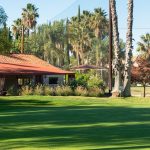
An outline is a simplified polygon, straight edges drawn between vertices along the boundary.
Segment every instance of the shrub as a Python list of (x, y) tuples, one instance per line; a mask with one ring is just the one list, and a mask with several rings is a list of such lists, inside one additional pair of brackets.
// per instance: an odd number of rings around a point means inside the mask
[(93, 87), (98, 88), (99, 88), (104, 92), (105, 91), (105, 87), (104, 82), (99, 78), (101, 77), (95, 76), (91, 76), (88, 81), (87, 84), (89, 89), (90, 88), (95, 88)]
[(10, 86), (12, 87), (8, 88), (7, 93), (7, 95), (15, 96), (19, 95), (19, 91), (18, 88), (14, 87), (16, 86)]
[(104, 93), (100, 88), (96, 87), (90, 87), (88, 90), (88, 96), (93, 97), (99, 97), (103, 95)]
[(44, 86), (43, 89), (43, 94), (46, 96), (53, 96), (54, 94), (54, 89), (53, 88), (48, 86)]
[(89, 74), (77, 73), (76, 74), (76, 79), (71, 82), (70, 85), (73, 90), (79, 86), (81, 86), (87, 88), (87, 82), (89, 78)]
[(26, 85), (26, 86), (21, 87), (20, 94), (20, 95), (24, 96), (28, 95), (32, 95), (33, 93), (33, 88), (29, 86)]
[(55, 88), (55, 95), (58, 96), (68, 96), (72, 95), (73, 92), (72, 91), (71, 87), (67, 86), (59, 86)]
[(36, 85), (34, 88), (33, 94), (36, 95), (43, 95), (43, 86), (41, 85)]
[(88, 93), (87, 89), (81, 86), (78, 86), (74, 91), (76, 96), (87, 96), (88, 94)]

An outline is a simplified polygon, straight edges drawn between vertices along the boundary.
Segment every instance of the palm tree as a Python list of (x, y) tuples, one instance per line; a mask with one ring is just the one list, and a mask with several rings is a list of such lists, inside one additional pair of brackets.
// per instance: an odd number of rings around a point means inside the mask
[(21, 30), (22, 22), (20, 18), (16, 19), (18, 20), (13, 21), (14, 24), (12, 26), (12, 32), (15, 37), (15, 39), (18, 39), (21, 33)]
[(30, 3), (28, 3), (26, 7), (27, 8), (23, 8), (22, 17), (23, 22), (24, 26), (28, 29), (28, 34), (29, 36), (29, 31), (30, 29), (34, 29), (37, 23), (37, 19), (39, 16), (38, 11), (37, 13), (38, 9), (39, 8), (34, 7), (36, 6)]
[(126, 46), (125, 61), (124, 79), (123, 91), (123, 95), (126, 96), (124, 97), (131, 96), (131, 67), (132, 51), (133, 48), (132, 43), (132, 35), (133, 19), (133, 0), (128, 0), (128, 17), (127, 24), (128, 28), (126, 38)]
[(26, 8), (23, 8), (22, 17), (22, 29), (21, 44), (21, 53), (23, 53), (24, 49), (24, 35), (26, 28), (28, 32), (28, 37), (29, 35), (29, 30), (35, 28), (35, 27), (37, 23), (36, 19), (40, 16), (39, 15), (37, 12), (38, 8), (34, 7), (36, 6), (30, 3), (28, 3)]
[(15, 40), (19, 40), (18, 48), (16, 49), (21, 49), (21, 53), (23, 53), (23, 51), (21, 47), (22, 43), (20, 46), (20, 42), (22, 37), (22, 20), (23, 19), (19, 18), (13, 22), (14, 24), (12, 26), (12, 34), (15, 36)]
[(142, 52), (143, 56), (147, 59), (150, 59), (150, 34), (148, 33), (146, 34), (141, 36), (141, 41), (137, 43), (138, 45), (137, 51), (138, 49), (138, 51)]
[(92, 13), (91, 21), (91, 25), (90, 25), (91, 27), (94, 31), (96, 39), (96, 46), (97, 44), (96, 49), (96, 65), (99, 65), (100, 59), (100, 43), (102, 39), (102, 35), (105, 33), (108, 28), (106, 27), (108, 27), (108, 23), (106, 17), (106, 12), (100, 8), (96, 8), (94, 11), (93, 15)]
[(114, 65), (115, 81), (114, 88), (112, 92), (113, 96), (117, 96), (116, 97), (120, 96), (120, 92), (121, 80), (121, 71), (120, 67), (121, 69), (120, 54), (119, 38), (118, 25), (118, 19), (116, 9), (116, 1), (114, 0), (110, 0), (111, 13), (112, 17), (112, 21), (113, 33), (114, 49)]
[(78, 64), (78, 65), (85, 64), (83, 63), (87, 62), (87, 53), (91, 48), (92, 38), (90, 36), (90, 29), (89, 24), (91, 15), (90, 12), (84, 10), (82, 14), (80, 14), (80, 6), (78, 9), (78, 16), (74, 17), (72, 17), (70, 23), (69, 22), (70, 33), (74, 33), (70, 35), (70, 44), (71, 42), (73, 52), (75, 52)]
[(70, 36), (70, 42), (72, 46), (72, 51), (74, 51), (77, 59), (78, 65), (82, 64), (81, 63), (81, 57), (82, 53), (81, 55), (80, 42), (81, 34), (80, 29), (81, 29), (79, 25), (79, 21), (78, 17), (72, 17), (69, 23), (69, 27), (70, 33), (72, 33)]

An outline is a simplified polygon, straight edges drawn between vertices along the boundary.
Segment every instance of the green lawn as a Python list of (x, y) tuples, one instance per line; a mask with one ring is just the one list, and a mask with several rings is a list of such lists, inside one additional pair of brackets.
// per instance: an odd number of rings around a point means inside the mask
[(145, 99), (137, 98), (117, 99), (109, 98), (65, 97), (43, 97), (35, 96), (33, 97), (0, 97), (0, 150), (47, 150), (94, 150), (141, 150), (150, 149), (150, 99), (146, 98)]

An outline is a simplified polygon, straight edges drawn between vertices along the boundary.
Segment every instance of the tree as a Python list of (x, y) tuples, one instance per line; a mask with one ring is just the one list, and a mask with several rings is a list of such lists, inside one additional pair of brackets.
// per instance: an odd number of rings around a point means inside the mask
[(38, 9), (37, 7), (36, 9), (36, 6), (30, 3), (28, 3), (26, 7), (26, 8), (21, 9), (23, 10), (22, 15), (22, 20), (24, 25), (28, 30), (27, 29), (28, 33), (28, 37), (29, 35), (29, 31), (30, 29), (34, 29), (37, 23), (37, 19), (39, 16), (38, 11), (37, 13)]
[(115, 82), (113, 92), (112, 91), (113, 96), (117, 96), (116, 97), (120, 96), (121, 79), (121, 69), (120, 54), (119, 38), (118, 25), (118, 21), (116, 9), (116, 1), (114, 0), (110, 0), (111, 11), (112, 17), (113, 34), (114, 50), (114, 66)]
[(17, 18), (19, 19), (13, 21), (14, 24), (12, 26), (12, 32), (15, 37), (15, 39), (19, 39), (19, 38), (21, 35), (21, 31), (22, 27), (20, 26), (22, 26), (22, 22), (21, 18)]
[(0, 26), (4, 25), (6, 22), (8, 17), (7, 16), (2, 6), (0, 6)]
[(26, 8), (23, 8), (22, 17), (22, 29), (21, 44), (21, 53), (23, 53), (24, 49), (24, 37), (25, 29), (27, 29), (28, 33), (28, 37), (29, 35), (29, 30), (35, 28), (37, 22), (36, 20), (39, 16), (39, 14), (37, 12), (38, 8), (34, 7), (36, 6), (30, 3), (28, 3)]
[(132, 40), (132, 35), (133, 19), (133, 0), (128, 0), (128, 17), (127, 24), (128, 28), (126, 38), (126, 46), (125, 59), (125, 63), (124, 78), (123, 93), (124, 96), (126, 97), (131, 96), (131, 65), (132, 61), (131, 63), (132, 55), (132, 48), (133, 50), (132, 42), (133, 38)]
[(148, 33), (146, 34), (141, 36), (141, 41), (137, 43), (138, 46), (137, 50), (142, 53), (143, 57), (147, 59), (150, 59), (150, 34)]
[(7, 16), (3, 8), (0, 6), (0, 54), (4, 54), (9, 53), (12, 45), (11, 46), (10, 32), (6, 25), (7, 17)]
[(101, 46), (101, 42), (103, 38), (102, 38), (105, 34), (106, 36), (106, 32), (108, 29), (108, 20), (106, 18), (106, 12), (100, 8), (96, 8), (95, 10), (94, 8), (94, 13), (92, 14), (91, 21), (91, 25), (90, 23), (91, 28), (95, 31), (94, 32), (96, 39), (96, 65), (99, 66), (100, 64), (100, 54)]
[(12, 26), (12, 31), (14, 36), (17, 41), (19, 48), (21, 51), (21, 53), (24, 53), (24, 43), (26, 35), (24, 34), (27, 34), (29, 38), (29, 30), (35, 28), (35, 27), (37, 23), (37, 19), (39, 16), (38, 11), (37, 13), (38, 8), (34, 7), (36, 6), (30, 3), (28, 3), (26, 8), (23, 8), (22, 11), (23, 11), (22, 13), (22, 17), (14, 21), (14, 24)]
[(145, 59), (140, 56), (139, 56), (133, 64), (131, 71), (131, 78), (132, 82), (138, 83), (142, 84), (144, 89), (143, 93), (143, 97), (147, 96), (146, 95), (146, 84), (149, 83), (150, 83), (150, 61)]
[(10, 53), (11, 48), (12, 46), (12, 42), (9, 36), (9, 32), (10, 32), (8, 28), (7, 29), (6, 24), (4, 27), (0, 29), (0, 54), (6, 54)]
[(26, 38), (26, 42), (25, 49), (27, 53), (34, 54), (39, 57), (52, 64), (58, 66), (63, 66), (65, 61), (64, 62), (65, 56), (65, 24), (63, 20), (59, 21), (56, 21), (51, 24), (47, 24), (39, 25), (36, 30), (36, 32), (35, 34), (31, 34), (30, 36)]

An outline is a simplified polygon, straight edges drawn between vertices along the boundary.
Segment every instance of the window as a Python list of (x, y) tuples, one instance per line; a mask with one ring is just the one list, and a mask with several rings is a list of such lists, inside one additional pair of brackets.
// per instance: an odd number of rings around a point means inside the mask
[(58, 77), (49, 77), (49, 84), (57, 84), (58, 82)]
[(25, 85), (30, 84), (32, 80), (30, 79), (32, 78), (18, 78), (18, 84), (21, 85)]

